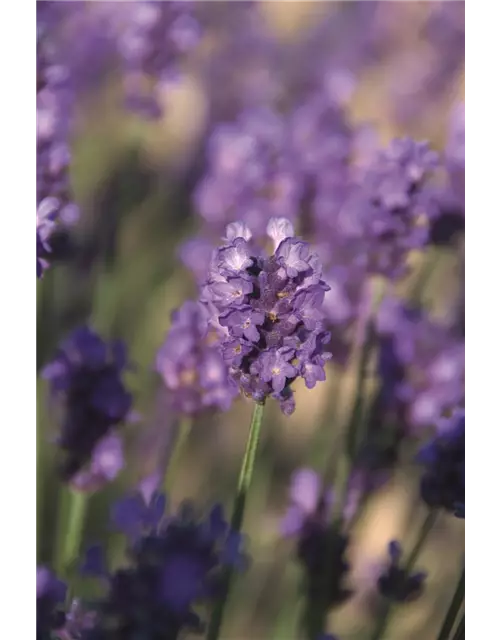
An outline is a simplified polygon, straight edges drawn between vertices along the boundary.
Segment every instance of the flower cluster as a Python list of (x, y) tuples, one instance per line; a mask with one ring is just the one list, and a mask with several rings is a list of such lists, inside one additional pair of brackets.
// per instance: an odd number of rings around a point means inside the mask
[(421, 480), (421, 497), (431, 507), (437, 507), (454, 513), (457, 517), (465, 518), (465, 412), (458, 409), (449, 419), (443, 420), (441, 427), (441, 433), (432, 441), (423, 447), (418, 455), (418, 461), (426, 467)]
[(398, 541), (391, 541), (388, 546), (389, 564), (378, 578), (377, 585), (379, 591), (384, 597), (397, 602), (406, 602), (416, 599), (422, 592), (426, 576), (426, 572), (420, 572), (408, 573), (405, 568), (400, 566), (402, 555), (402, 548)]
[(329, 246), (329, 251), (334, 254), (337, 264), (352, 266), (356, 279), (359, 273), (380, 274), (392, 279), (397, 278), (405, 273), (407, 256), (413, 250), (423, 248), (428, 240), (430, 216), (435, 210), (429, 206), (428, 178), (437, 164), (437, 155), (431, 151), (426, 143), (419, 143), (409, 139), (396, 139), (384, 150), (378, 153), (372, 161), (353, 179), (351, 184), (343, 193), (329, 187), (318, 193), (314, 209), (317, 232)]
[(166, 499), (162, 494), (155, 494), (147, 505), (139, 494), (126, 498), (116, 505), (113, 518), (115, 523), (129, 538), (129, 566), (108, 574), (103, 562), (102, 553), (93, 547), (84, 570), (106, 580), (108, 586), (104, 598), (97, 603), (95, 626), (86, 637), (90, 640), (132, 640), (139, 637), (151, 640), (176, 640), (182, 630), (200, 631), (203, 623), (194, 609), (195, 605), (206, 604), (216, 595), (222, 569), (228, 566), (243, 567), (246, 562), (241, 550), (241, 536), (231, 531), (220, 506), (214, 506), (204, 520), (198, 518), (192, 507), (186, 504), (177, 514), (165, 514)]
[(269, 395), (279, 400), (283, 412), (289, 414), (295, 409), (291, 385), (298, 377), (303, 377), (308, 388), (314, 387), (316, 382), (325, 380), (324, 365), (331, 355), (324, 350), (330, 335), (322, 329), (323, 313), (321, 307), (327, 286), (321, 278), (321, 267), (317, 255), (312, 252), (308, 244), (294, 237), (293, 225), (285, 218), (271, 218), (267, 228), (268, 234), (274, 243), (274, 253), (270, 256), (264, 254), (251, 244), (251, 232), (243, 223), (235, 223), (227, 227), (226, 244), (214, 253), (209, 270), (209, 278), (203, 290), (203, 298), (213, 311), (215, 319), (226, 331), (222, 346), (223, 356), (229, 367), (230, 374), (245, 394), (261, 404)]
[[(85, 325), (74, 331), (60, 346), (54, 358), (44, 369), (44, 377), (49, 381), (52, 397), (59, 402), (62, 410), (61, 432), (57, 441), (63, 453), (62, 471), (64, 478), (80, 486), (113, 479), (121, 468), (123, 462), (120, 441), (112, 430), (126, 419), (131, 407), (132, 399), (124, 384), (122, 377), (127, 365), (126, 346), (120, 341), (113, 341), (108, 344), (97, 334)], [(90, 463), (89, 469), (83, 469)]]
[(465, 394), (464, 380), (465, 370), (465, 356), (463, 340), (455, 336), (448, 325), (434, 321), (419, 309), (411, 308), (401, 300), (394, 298), (386, 298), (379, 309), (377, 325), (380, 340), (379, 359), (379, 373), (382, 383), (383, 394), (389, 406), (396, 409), (398, 414), (411, 429), (436, 425), (445, 412), (453, 409), (462, 402)]
[(156, 367), (171, 395), (173, 409), (183, 415), (191, 415), (208, 408), (217, 408), (223, 411), (227, 411), (238, 392), (237, 388), (229, 377), (228, 367), (222, 358), (220, 351), (221, 336), (214, 328), (209, 326), (209, 315), (207, 309), (202, 304), (192, 301), (188, 301), (173, 313), (171, 326), (164, 342), (157, 355)]
[(118, 47), (124, 77), (126, 100), (130, 108), (148, 117), (158, 117), (163, 112), (160, 105), (161, 89), (175, 77), (180, 56), (194, 47), (200, 39), (200, 26), (193, 14), (191, 3), (176, 1), (162, 2), (144, 1), (130, 3), (124, 7), (120, 7), (119, 11), (124, 13), (123, 26), (117, 31)]
[(296, 217), (302, 191), (302, 178), (292, 145), (289, 128), (285, 118), (268, 108), (246, 109), (233, 124), (225, 123), (216, 127), (209, 140), (206, 174), (198, 185), (194, 195), (196, 208), (204, 220), (213, 228), (220, 231), (232, 220), (237, 219), (245, 223), (255, 235), (264, 235), (268, 220), (274, 216), (286, 216), (292, 219)]

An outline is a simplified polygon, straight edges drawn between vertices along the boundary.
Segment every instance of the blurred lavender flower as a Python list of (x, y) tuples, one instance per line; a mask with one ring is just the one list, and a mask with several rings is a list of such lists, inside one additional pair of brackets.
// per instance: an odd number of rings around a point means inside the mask
[(425, 468), (421, 482), (421, 497), (431, 507), (437, 507), (454, 513), (457, 517), (465, 518), (465, 414), (463, 410), (456, 410), (452, 416), (441, 424), (441, 432), (429, 443), (422, 448), (418, 455), (417, 459)]
[(397, 278), (405, 273), (407, 256), (413, 250), (423, 248), (428, 239), (429, 215), (432, 210), (427, 206), (428, 194), (426, 185), (429, 175), (436, 166), (437, 156), (431, 151), (426, 143), (418, 143), (408, 139), (393, 141), (387, 149), (379, 153), (376, 157), (360, 174), (345, 193), (339, 195), (337, 190), (332, 194), (330, 189), (317, 195), (315, 212), (318, 238), (322, 233), (324, 242), (330, 242), (330, 252), (337, 253), (337, 264), (351, 265), (358, 280), (360, 272), (383, 275), (391, 279)]
[(248, 228), (243, 223), (228, 227), (228, 241), (212, 257), (208, 278), (201, 297), (213, 310), (215, 319), (227, 332), (222, 344), (224, 357), (229, 366), (230, 374), (245, 394), (261, 403), (270, 395), (278, 400), (284, 413), (289, 414), (295, 410), (291, 385), (297, 377), (303, 377), (308, 388), (325, 379), (324, 364), (332, 356), (324, 349), (330, 335), (322, 329), (323, 314), (321, 307), (327, 286), (321, 278), (321, 267), (317, 255), (312, 252), (308, 244), (295, 238), (292, 224), (286, 218), (270, 219), (267, 231), (276, 248), (271, 256), (265, 255), (252, 245)]
[(164, 342), (157, 355), (156, 368), (162, 377), (166, 387), (171, 391), (171, 399), (174, 410), (182, 414), (192, 415), (208, 408), (216, 408), (223, 411), (227, 411), (238, 392), (237, 387), (229, 377), (228, 368), (220, 353), (221, 336), (209, 324), (210, 315), (204, 306), (194, 301), (188, 301), (172, 314), (172, 324)]
[(411, 429), (437, 425), (445, 412), (453, 409), (462, 402), (465, 394), (464, 380), (465, 372), (465, 348), (463, 340), (453, 334), (452, 327), (433, 321), (420, 310), (411, 308), (402, 301), (395, 298), (386, 298), (380, 307), (377, 320), (377, 328), (380, 340), (380, 345), (378, 369), (382, 382), (382, 394), (385, 399), (387, 409), (395, 412), (404, 423)]
[[(53, 361), (45, 367), (43, 375), (49, 381), (52, 397), (60, 404), (62, 411), (61, 433), (57, 440), (63, 454), (62, 472), (65, 479), (84, 485), (114, 478), (122, 465), (121, 444), (117, 436), (112, 433), (113, 429), (126, 419), (131, 408), (132, 399), (123, 382), (122, 377), (128, 365), (125, 345), (120, 341), (113, 341), (108, 344), (96, 333), (87, 326), (83, 326), (72, 333), (60, 346)], [(89, 462), (89, 469), (83, 470)]]
[(447, 165), (451, 190), (456, 199), (465, 207), (465, 103), (460, 103), (455, 106), (451, 115), (448, 139), (445, 158)]
[(42, 566), (37, 568), (37, 581), (36, 636), (37, 640), (50, 640), (53, 636), (52, 632), (63, 628), (66, 621), (66, 616), (63, 609), (63, 605), (66, 597), (66, 585), (55, 577), (47, 568)]
[(330, 554), (331, 565), (328, 580), (328, 596), (329, 606), (340, 604), (352, 593), (342, 585), (350, 566), (346, 561), (344, 555), (348, 545), (348, 539), (337, 531), (332, 531), (331, 519), (334, 497), (332, 492), (324, 490), (319, 474), (310, 469), (301, 469), (293, 475), (290, 488), (290, 506), (281, 523), (281, 532), (286, 537), (295, 537), (297, 541), (297, 557), (304, 569), (307, 579), (308, 597), (312, 603), (324, 587), (324, 569), (326, 554)]
[(318, 185), (339, 188), (348, 178), (349, 162), (351, 158), (355, 136), (355, 132), (348, 122), (345, 111), (336, 94), (332, 95), (324, 87), (322, 90), (310, 92), (292, 112), (290, 118), (290, 132), (292, 137), (293, 151), (297, 158), (296, 162), (300, 168), (309, 193), (315, 193)]
[(83, 602), (75, 598), (71, 603), (67, 613), (65, 625), (63, 630), (58, 632), (60, 640), (83, 640), (94, 627), (96, 618), (95, 612), (87, 609)]
[(220, 2), (209, 5), (203, 2), (196, 3), (196, 13), (205, 30), (212, 36), (212, 53), (208, 56), (204, 56), (198, 61), (201, 66), (200, 75), (204, 83), (204, 90), (209, 99), (210, 121), (219, 122), (232, 118), (243, 109), (267, 106), (274, 103), (278, 97), (284, 75), (279, 65), (281, 46), (265, 19), (258, 0), (245, 0), (237, 2)]
[(76, 488), (83, 491), (95, 491), (115, 479), (123, 468), (125, 463), (124, 459), (123, 444), (121, 437), (115, 433), (111, 433), (98, 441), (92, 452), (92, 456), (90, 462), (86, 468), (76, 474), (72, 479), (72, 485)]
[(391, 541), (388, 546), (389, 563), (378, 578), (377, 585), (379, 592), (386, 598), (399, 603), (411, 601), (419, 597), (422, 593), (426, 576), (426, 572), (416, 572), (408, 574), (406, 570), (399, 565), (402, 557), (402, 548), (398, 541)]
[(425, 112), (452, 90), (458, 75), (463, 69), (465, 57), (465, 27), (464, 2), (451, 0), (444, 2), (433, 2), (429, 7), (428, 15), (420, 31), (420, 37), (425, 46), (419, 49), (406, 52), (401, 57), (392, 78), (392, 101), (396, 118), (402, 123), (419, 122)]
[(67, 58), (62, 54), (56, 32), (66, 14), (69, 3), (47, 2), (37, 2), (37, 277), (40, 278), (48, 267), (52, 252), (51, 237), (59, 223), (72, 224), (78, 216), (78, 208), (72, 198), (69, 176), (70, 153), (68, 143), (71, 128), (74, 97), (74, 91), (71, 85), (71, 74)]
[(297, 216), (302, 189), (302, 179), (291, 143), (290, 132), (285, 118), (269, 109), (256, 108), (245, 110), (234, 124), (221, 124), (215, 128), (209, 141), (207, 171), (195, 192), (194, 197), (197, 210), (211, 228), (220, 231), (234, 219), (243, 221), (255, 235), (263, 236), (270, 217), (285, 215), (292, 220)]
[(188, 240), (181, 244), (179, 252), (179, 256), (181, 261), (187, 269), (191, 271), (196, 281), (199, 285), (203, 284), (206, 279), (206, 275), (209, 267), (212, 254), (215, 248), (213, 243), (204, 236), (197, 236)]
[[(216, 595), (222, 568), (227, 566), (244, 567), (244, 557), (241, 550), (241, 537), (230, 530), (220, 506), (215, 506), (204, 519), (199, 519), (191, 506), (185, 504), (176, 515), (164, 514), (165, 497), (156, 493), (148, 506), (139, 495), (121, 501), (115, 508), (114, 521), (130, 539), (129, 557), (132, 564), (107, 576), (108, 586), (106, 595), (97, 605), (96, 625), (88, 635), (88, 640), (130, 640), (140, 637), (155, 639), (177, 639), (182, 630), (201, 631), (202, 623), (193, 606), (207, 603)], [(100, 562), (95, 565), (97, 576), (106, 577)]]
[(331, 491), (325, 493), (322, 487), (321, 479), (315, 471), (306, 468), (296, 471), (293, 475), (291, 480), (289, 496), (291, 503), (281, 523), (281, 532), (286, 537), (305, 534), (308, 527), (313, 527), (318, 524), (327, 528), (331, 513), (333, 495)]
[(172, 0), (168, 2), (154, 2), (150, 1), (132, 2), (118, 8), (120, 12), (124, 11), (123, 24), (117, 35), (118, 39), (118, 50), (123, 68), (126, 98), (129, 107), (147, 117), (159, 117), (162, 112), (160, 102), (161, 90), (175, 79), (180, 57), (194, 47), (201, 37), (200, 26), (193, 14), (193, 3)]

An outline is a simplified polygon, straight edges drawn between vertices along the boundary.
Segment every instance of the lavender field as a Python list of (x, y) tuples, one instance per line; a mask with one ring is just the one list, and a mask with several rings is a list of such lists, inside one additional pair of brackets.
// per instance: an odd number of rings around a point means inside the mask
[(465, 222), (465, 3), (456, 1), (400, 2), (360, 1), (294, 2), (172, 1), (161, 2), (37, 1), (37, 640), (460, 640), (465, 638)]

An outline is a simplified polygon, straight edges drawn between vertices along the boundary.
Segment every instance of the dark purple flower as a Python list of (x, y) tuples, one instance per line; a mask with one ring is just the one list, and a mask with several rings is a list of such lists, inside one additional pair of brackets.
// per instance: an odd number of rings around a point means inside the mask
[(228, 227), (226, 244), (213, 254), (206, 283), (202, 291), (202, 299), (211, 309), (214, 315), (213, 321), (227, 331), (222, 340), (222, 351), (231, 375), (243, 392), (258, 402), (263, 402), (268, 395), (278, 399), (284, 412), (289, 415), (294, 409), (293, 395), (290, 386), (297, 377), (303, 376), (310, 388), (318, 381), (325, 379), (323, 365), (330, 356), (324, 351), (327, 339), (322, 329), (323, 313), (321, 309), (324, 293), (329, 287), (321, 280), (321, 263), (305, 242), (287, 236), (294, 231), (291, 222), (285, 219), (272, 219), (268, 223), (269, 234), (276, 248), (271, 256), (264, 255), (254, 244), (247, 228), (242, 222)]
[(52, 637), (52, 632), (64, 627), (66, 620), (66, 616), (63, 607), (66, 596), (67, 589), (65, 584), (59, 580), (45, 567), (37, 567), (37, 582), (36, 635), (37, 640), (50, 640)]
[(426, 576), (426, 572), (416, 572), (408, 573), (405, 568), (400, 566), (402, 555), (402, 549), (400, 544), (396, 541), (391, 541), (388, 546), (389, 560), (389, 564), (378, 578), (377, 585), (379, 591), (384, 597), (397, 602), (407, 602), (416, 599), (422, 593)]
[(194, 631), (201, 629), (201, 621), (193, 607), (199, 604), (209, 604), (217, 593), (222, 570), (229, 565), (242, 568), (246, 562), (241, 550), (241, 536), (231, 531), (220, 506), (214, 506), (204, 518), (200, 518), (189, 504), (182, 507), (177, 514), (164, 513), (165, 497), (156, 493), (150, 505), (145, 504), (139, 495), (123, 502), (115, 512), (114, 518), (131, 538), (128, 554), (131, 562), (127, 568), (119, 569), (109, 575), (107, 593), (97, 604), (97, 623), (89, 635), (89, 640), (125, 640), (140, 637), (176, 639), (181, 630), (190, 629)]
[(62, 413), (61, 432), (57, 441), (63, 453), (62, 473), (67, 480), (90, 478), (102, 480), (115, 477), (122, 464), (120, 439), (111, 433), (118, 425), (126, 420), (131, 408), (132, 399), (123, 382), (123, 375), (127, 367), (125, 344), (119, 341), (106, 342), (87, 326), (74, 331), (61, 345), (54, 359), (44, 368), (44, 377), (50, 382), (51, 394), (61, 407)]
[(229, 378), (228, 368), (220, 351), (221, 337), (210, 323), (209, 311), (202, 305), (193, 301), (189, 301), (172, 314), (172, 324), (164, 342), (157, 355), (156, 368), (162, 377), (166, 387), (171, 393), (172, 406), (177, 412), (185, 414), (194, 414), (208, 408), (217, 408), (224, 411), (228, 410), (237, 392), (237, 388)]
[[(305, 572), (307, 597), (313, 604), (321, 589), (324, 598), (325, 577), (328, 579), (328, 606), (332, 607), (342, 602), (350, 595), (350, 591), (344, 587), (343, 583), (349, 568), (345, 555), (348, 539), (332, 529), (331, 522), (334, 493), (330, 490), (326, 490), (319, 475), (314, 470), (303, 468), (293, 474), (290, 487), (290, 505), (281, 523), (281, 532), (286, 537), (294, 537), (297, 542), (297, 558)], [(328, 552), (331, 561), (330, 572), (325, 576), (325, 559)]]
[(463, 410), (457, 410), (441, 427), (441, 433), (421, 449), (417, 459), (425, 468), (421, 481), (420, 489), (422, 498), (430, 507), (439, 508), (449, 511), (460, 517), (464, 517), (465, 509), (465, 414)]

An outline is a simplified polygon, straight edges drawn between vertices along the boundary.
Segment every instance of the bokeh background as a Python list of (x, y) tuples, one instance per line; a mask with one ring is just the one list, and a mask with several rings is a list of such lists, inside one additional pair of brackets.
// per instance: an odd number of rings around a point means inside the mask
[[(110, 502), (157, 468), (168, 453), (175, 435), (173, 420), (164, 407), (161, 380), (154, 370), (154, 357), (169, 327), (171, 311), (196, 294), (196, 281), (179, 260), (179, 246), (201, 226), (191, 195), (205, 168), (207, 140), (215, 123), (234, 119), (244, 104), (264, 102), (270, 98), (281, 104), (294, 103), (317, 75), (332, 70), (345, 73), (345, 107), (353, 123), (370, 122), (382, 144), (401, 134), (427, 140), (438, 150), (445, 148), (452, 109), (464, 99), (463, 50), (464, 27), (463, 2), (202, 2), (195, 7), (203, 25), (203, 40), (183, 59), (180, 77), (165, 91), (163, 115), (152, 122), (124, 110), (119, 98), (119, 80), (111, 62), (79, 97), (71, 170), (72, 187), (82, 213), (77, 225), (58, 237), (58, 260), (38, 284), (37, 365), (40, 371), (66, 333), (87, 320), (104, 336), (124, 338), (136, 368), (128, 375), (138, 419), (127, 428), (128, 464), (117, 481), (92, 497), (83, 540), (107, 542), (114, 563), (119, 563), (124, 549), (107, 527)], [(238, 580), (230, 605), (223, 637), (230, 639), (293, 638), (296, 621), (298, 572), (293, 560), (293, 544), (281, 539), (279, 524), (286, 510), (288, 484), (293, 470), (305, 465), (321, 470), (340, 440), (351, 405), (354, 377), (348, 364), (344, 368), (329, 364), (326, 381), (312, 390), (296, 387), (297, 410), (287, 418), (274, 405), (266, 408), (264, 434), (245, 524), (252, 564), (245, 577)], [(362, 640), (374, 621), (373, 574), (385, 556), (388, 539), (413, 540), (424, 515), (418, 496), (418, 473), (412, 464), (411, 445), (388, 483), (370, 499), (355, 527), (349, 551), (354, 598), (334, 614), (334, 630), (344, 640)], [(177, 472), (172, 498), (175, 505), (188, 497), (203, 505), (219, 500), (230, 506), (246, 436), (252, 405), (240, 398), (226, 414), (209, 414), (198, 417)], [(435, 637), (458, 577), (464, 544), (464, 522), (442, 515), (419, 562), (429, 573), (427, 588), (419, 603), (400, 606), (388, 640), (424, 640)], [(40, 377), (38, 385), (37, 562), (50, 564), (59, 541), (58, 527), (60, 488), (52, 441), (56, 427), (47, 406), (47, 387)], [(463, 244), (460, 237), (454, 243), (432, 249), (432, 265), (421, 301), (438, 316), (447, 314), (462, 288)], [(414, 255), (412, 273), (405, 287), (410, 289), (429, 260), (429, 255)], [(69, 21), (61, 35), (73, 34), (73, 47), (85, 31)], [(94, 2), (85, 11), (99, 11), (109, 3)]]

